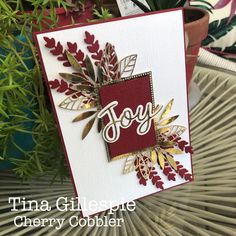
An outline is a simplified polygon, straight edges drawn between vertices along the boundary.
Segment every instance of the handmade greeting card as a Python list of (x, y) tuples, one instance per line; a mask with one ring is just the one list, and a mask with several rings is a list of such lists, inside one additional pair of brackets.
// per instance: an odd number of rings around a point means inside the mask
[[(168, 12), (156, 13), (116, 19), (110, 21), (69, 27), (46, 32), (35, 33), (35, 37), (45, 77), (65, 151), (76, 193), (80, 199), (81, 209), (84, 216), (88, 216), (107, 209), (187, 182), (192, 180), (191, 154), (193, 149), (190, 145), (186, 82), (184, 32), (182, 10), (177, 9)], [(97, 207), (90, 207), (95, 202)]]

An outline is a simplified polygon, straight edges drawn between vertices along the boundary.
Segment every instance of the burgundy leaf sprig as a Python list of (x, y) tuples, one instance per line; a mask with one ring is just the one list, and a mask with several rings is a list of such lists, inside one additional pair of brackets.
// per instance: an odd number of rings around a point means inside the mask
[(77, 92), (76, 90), (72, 89), (73, 84), (70, 84), (63, 80), (62, 80), (54, 79), (56, 80), (49, 81), (49, 85), (51, 89), (56, 89), (56, 91), (60, 93), (64, 93), (68, 96)]
[[(65, 50), (60, 42), (56, 42), (54, 38), (52, 38), (44, 37), (45, 43), (46, 41), (45, 47), (51, 49), (50, 52), (53, 55), (58, 57), (56, 58), (60, 61), (62, 61), (64, 66), (67, 67), (71, 67), (71, 65), (68, 60), (66, 53), (66, 50)], [(85, 61), (85, 54), (83, 53), (81, 49), (76, 49), (78, 48), (77, 43), (75, 43), (67, 42), (67, 50), (76, 58), (83, 68), (86, 68)]]
[(188, 145), (188, 142), (184, 140), (180, 139), (182, 138), (176, 135), (172, 135), (174, 136), (170, 136), (169, 139), (171, 141), (176, 143), (178, 147), (178, 148), (186, 153), (194, 154), (193, 153), (193, 151), (192, 146)]
[[(161, 177), (159, 176), (157, 171), (154, 169), (156, 168), (151, 165), (151, 160), (146, 156), (142, 156), (142, 160), (139, 160), (140, 156), (139, 158), (138, 156), (134, 163), (135, 165), (135, 169), (137, 173), (138, 174), (136, 174), (140, 184), (146, 186), (147, 184), (148, 179), (150, 179), (153, 185), (160, 189), (164, 189), (163, 185), (164, 183), (165, 182), (161, 181)], [(145, 178), (145, 172), (149, 172), (148, 173), (148, 177)], [(140, 166), (139, 163), (140, 162), (143, 166)], [(146, 165), (146, 171), (145, 170), (145, 166), (143, 165)]]
[(85, 37), (84, 42), (89, 45), (87, 47), (88, 51), (93, 55), (91, 57), (96, 61), (95, 64), (98, 64), (99, 63), (101, 59), (103, 54), (103, 50), (100, 49), (100, 45), (98, 40), (96, 40), (94, 35), (89, 33), (89, 32), (86, 31), (85, 33)]
[(176, 161), (177, 166), (177, 170), (176, 171), (179, 175), (180, 177), (185, 179), (187, 181), (192, 181), (192, 174), (189, 173), (187, 169), (182, 166), (184, 165), (181, 165), (179, 161)]
[(169, 181), (175, 181), (176, 179), (175, 178), (176, 174), (172, 171), (172, 169), (167, 161), (165, 161), (165, 166), (163, 170), (164, 175), (166, 175)]
[(149, 178), (152, 182), (152, 184), (158, 188), (163, 190), (164, 188), (164, 182), (162, 181), (160, 175), (159, 177), (157, 170), (156, 172), (154, 167), (153, 167), (151, 168), (150, 169), (150, 173)]

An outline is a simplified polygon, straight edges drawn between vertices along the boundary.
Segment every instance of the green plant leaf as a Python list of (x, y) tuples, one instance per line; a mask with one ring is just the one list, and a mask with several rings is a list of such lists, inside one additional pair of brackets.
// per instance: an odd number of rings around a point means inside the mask
[(236, 56), (236, 41), (233, 45), (225, 48), (224, 52), (229, 53), (235, 54)]
[(176, 5), (176, 7), (183, 7), (185, 5), (186, 1), (187, 0), (182, 0), (178, 1), (178, 3)]
[(158, 10), (156, 8), (156, 6), (154, 2), (156, 1), (152, 0), (146, 0), (146, 1), (149, 6), (151, 10), (152, 11)]
[(232, 30), (233, 30), (236, 25), (236, 14), (228, 24), (228, 19), (227, 17), (221, 20), (216, 20), (209, 24), (209, 29), (207, 38), (201, 43), (203, 44), (201, 45), (206, 46), (215, 41), (226, 35)]
[(211, 13), (213, 13), (211, 8), (207, 6), (201, 5), (195, 4), (197, 5), (193, 4), (195, 5), (190, 5), (194, 7), (203, 9), (210, 12)]
[[(214, 9), (214, 7), (210, 2), (203, 0), (198, 0), (195, 2), (200, 2), (205, 4), (209, 7), (211, 8), (209, 9)], [(201, 4), (201, 6), (202, 6), (202, 5)]]
[(142, 3), (140, 1), (136, 0), (130, 0), (135, 4), (136, 4), (139, 8), (145, 12), (150, 12), (151, 10)]

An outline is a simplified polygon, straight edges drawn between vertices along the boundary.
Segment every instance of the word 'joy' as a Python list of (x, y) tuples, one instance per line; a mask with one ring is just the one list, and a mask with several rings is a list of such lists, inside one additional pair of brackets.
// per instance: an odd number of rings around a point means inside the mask
[(148, 102), (145, 107), (142, 105), (138, 105), (135, 112), (134, 112), (129, 108), (125, 108), (119, 117), (117, 116), (115, 111), (114, 108), (118, 105), (118, 101), (113, 101), (104, 107), (98, 114), (98, 118), (102, 118), (107, 115), (109, 119), (109, 121), (105, 126), (103, 130), (103, 137), (105, 141), (109, 143), (113, 143), (117, 141), (119, 139), (120, 135), (120, 130), (121, 128), (126, 129), (130, 127), (134, 121), (138, 122), (138, 126), (136, 130), (138, 135), (142, 136), (148, 133), (151, 127), (151, 122), (154, 118), (155, 116), (158, 112), (158, 110), (153, 111), (153, 106), (151, 102)]

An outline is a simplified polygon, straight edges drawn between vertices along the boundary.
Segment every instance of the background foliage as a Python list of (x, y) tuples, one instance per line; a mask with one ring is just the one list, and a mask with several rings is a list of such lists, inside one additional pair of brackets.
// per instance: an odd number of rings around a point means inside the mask
[[(62, 7), (70, 11), (74, 11), (78, 12), (82, 10), (84, 1), (57, 0), (0, 0), (0, 169), (9, 169), (13, 168), (16, 174), (22, 178), (27, 179), (44, 172), (53, 172), (54, 178), (59, 177), (62, 179), (68, 174), (58, 133), (50, 106), (42, 77), (41, 71), (32, 37), (32, 30), (41, 30), (44, 24), (49, 28), (53, 28), (57, 20), (55, 8)], [(103, 9), (101, 12), (95, 11), (96, 17), (103, 19), (111, 16), (109, 12)], [(45, 11), (49, 12), (46, 17)]]

